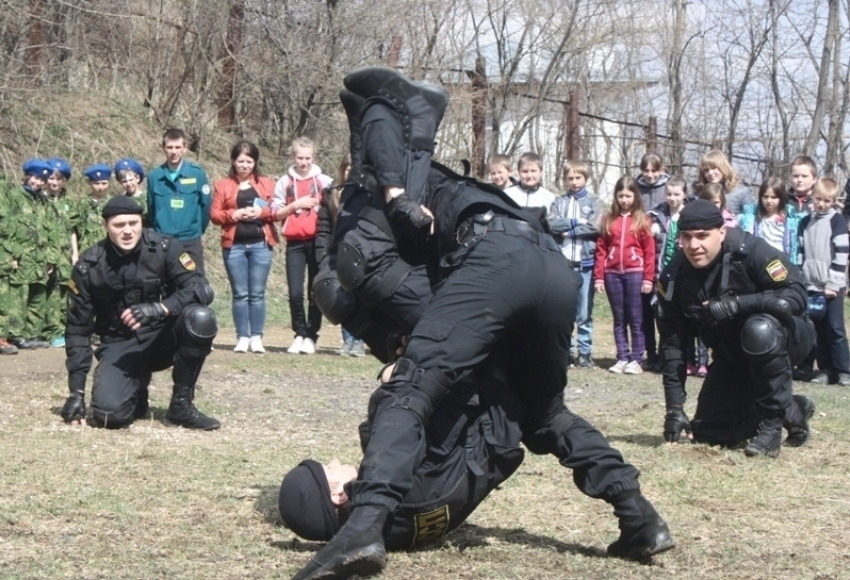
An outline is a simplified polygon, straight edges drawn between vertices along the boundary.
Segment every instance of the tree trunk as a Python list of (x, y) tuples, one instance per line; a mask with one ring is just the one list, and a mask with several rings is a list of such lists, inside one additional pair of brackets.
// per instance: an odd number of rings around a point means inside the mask
[(219, 121), (224, 128), (231, 128), (235, 125), (237, 104), (236, 91), (236, 82), (237, 64), (241, 53), (244, 27), (245, 11), (245, 0), (237, 0), (231, 4), (226, 33), (225, 45), (226, 55), (224, 59), (222, 70), (222, 83), (218, 97), (219, 105)]
[(832, 71), (831, 63), (838, 23), (838, 0), (828, 0), (829, 9), (827, 25), (820, 65), (818, 73), (819, 77), (816, 105), (809, 134), (806, 140), (804, 150), (807, 155), (813, 155), (820, 137), (823, 121), (826, 111), (830, 107), (829, 82)]
[(682, 127), (683, 107), (683, 90), (681, 74), (681, 67), (684, 56), (684, 40), (687, 23), (686, 18), (687, 0), (675, 0), (673, 4), (675, 21), (673, 35), (673, 44), (670, 56), (668, 60), (668, 80), (671, 104), (668, 120), (670, 143), (666, 156), (668, 160), (667, 167), (676, 172), (680, 172), (684, 162), (685, 146)]
[(486, 174), (486, 129), (487, 91), (486, 62), (483, 56), (479, 54), (476, 58), (475, 69), (472, 74), (472, 100), (471, 104), (472, 116), (472, 165), (474, 175), (483, 180)]
[(43, 11), (42, 0), (30, 0), (30, 12), (31, 26), (29, 36), (29, 49), (27, 52), (27, 60), (32, 78), (40, 78), (41, 68), (41, 52), (43, 40), (42, 29), (42, 15)]

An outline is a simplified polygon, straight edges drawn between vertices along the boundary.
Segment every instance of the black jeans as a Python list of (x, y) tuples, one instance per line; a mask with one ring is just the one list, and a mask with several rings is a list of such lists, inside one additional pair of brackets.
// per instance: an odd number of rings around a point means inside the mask
[[(833, 374), (837, 373), (850, 374), (850, 354), (844, 319), (844, 297), (842, 288), (837, 296), (826, 300), (826, 312), (824, 318), (815, 323), (817, 334), (815, 353), (819, 369), (823, 372)], [(838, 380), (833, 375), (832, 380)]]
[[(287, 240), (285, 254), (287, 283), (289, 291), (289, 302), (291, 318), (291, 325), (296, 335), (317, 341), (322, 319), (322, 313), (313, 299), (312, 288), (313, 281), (318, 271), (318, 263), (315, 250), (315, 240), (307, 240), (301, 241)], [(304, 307), (305, 278), (304, 280), (305, 269), (307, 273), (308, 306), (306, 317)]]
[(170, 317), (160, 328), (156, 328), (127, 337), (102, 336), (102, 345), (94, 352), (98, 363), (94, 373), (91, 404), (95, 421), (103, 426), (116, 428), (131, 423), (139, 396), (147, 396), (147, 387), (151, 379), (152, 372), (161, 371), (173, 366), (172, 377), (175, 384), (194, 387), (213, 340), (199, 342), (186, 335), (184, 315), (191, 309), (187, 307), (176, 317)]
[(752, 357), (740, 350), (736, 352), (714, 349), (714, 358), (700, 392), (696, 411), (692, 424), (695, 440), (707, 443), (734, 446), (753, 435), (763, 417), (784, 417), (788, 407), (792, 404), (792, 368), (802, 360), (810, 350), (814, 340), (814, 329), (810, 321), (800, 316), (793, 316), (781, 323), (782, 333), (774, 349), (762, 357)]

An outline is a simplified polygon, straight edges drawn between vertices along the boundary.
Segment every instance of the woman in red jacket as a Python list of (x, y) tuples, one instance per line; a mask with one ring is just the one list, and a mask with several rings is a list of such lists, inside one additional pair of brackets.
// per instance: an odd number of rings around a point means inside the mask
[[(595, 291), (607, 293), (614, 320), (614, 334), (617, 351), (617, 362), (609, 370), (615, 373), (638, 374), (642, 372), (640, 364), (646, 346), (642, 330), (642, 307), (641, 294), (652, 293), (655, 270), (655, 243), (651, 231), (651, 223), (642, 206), (639, 185), (635, 179), (627, 176), (622, 178), (615, 184), (614, 197), (609, 213), (604, 216), (600, 225), (600, 234), (597, 243), (594, 271)], [(631, 348), (626, 333), (627, 325), (631, 336)]]
[(223, 259), (232, 290), (232, 314), (236, 330), (237, 342), (234, 352), (265, 352), (262, 342), (265, 318), (265, 289), (278, 237), (274, 227), (275, 215), (271, 208), (275, 182), (269, 178), (260, 175), (258, 168), (259, 151), (256, 145), (247, 141), (238, 141), (231, 150), (230, 156), (232, 164), (228, 178), (215, 182), (213, 202), (210, 211), (211, 221), (222, 228), (221, 240)]

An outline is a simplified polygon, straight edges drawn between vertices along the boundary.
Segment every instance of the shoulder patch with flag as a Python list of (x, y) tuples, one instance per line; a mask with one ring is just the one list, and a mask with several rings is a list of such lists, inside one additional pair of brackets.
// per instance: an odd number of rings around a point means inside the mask
[(778, 259), (772, 261), (767, 265), (766, 269), (769, 275), (773, 281), (778, 282), (784, 281), (788, 275), (788, 271), (784, 264)]
[(180, 255), (178, 259), (181, 264), (188, 271), (194, 271), (196, 268), (196, 264), (188, 253), (185, 252)]

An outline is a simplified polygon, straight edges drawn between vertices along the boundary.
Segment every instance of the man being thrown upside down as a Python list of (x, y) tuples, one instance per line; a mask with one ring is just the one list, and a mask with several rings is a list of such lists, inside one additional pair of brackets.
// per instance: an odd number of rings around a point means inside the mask
[[(339, 219), (330, 248), (330, 266), (314, 285), (319, 303), (348, 329), (363, 327), (357, 334), (386, 359), (392, 350), (378, 343), (385, 334), (375, 328), (398, 328), (410, 337), (405, 352), (370, 401), (368, 434), (358, 478), (345, 486), (351, 509), (347, 522), (293, 579), (341, 578), (378, 573), (386, 564), (385, 530), (414, 490), (434, 428), (443, 419), (462, 386), (473, 380), (483, 400), (490, 401), (495, 384), (484, 371), (496, 360), (522, 409), (521, 439), (532, 453), (555, 455), (563, 466), (572, 469), (575, 483), (584, 494), (610, 502), (619, 521), (620, 537), (607, 548), (611, 555), (641, 560), (675, 547), (665, 522), (641, 493), (636, 470), (588, 422), (569, 411), (563, 402), (570, 333), (581, 280), (568, 266), (540, 218), (518, 207), (498, 189), (458, 175), (431, 160), (436, 132), (449, 99), (440, 87), (411, 81), (393, 70), (371, 67), (350, 73), (342, 96), (352, 133), (352, 182), (343, 193)], [(317, 466), (306, 467), (320, 479)]]

